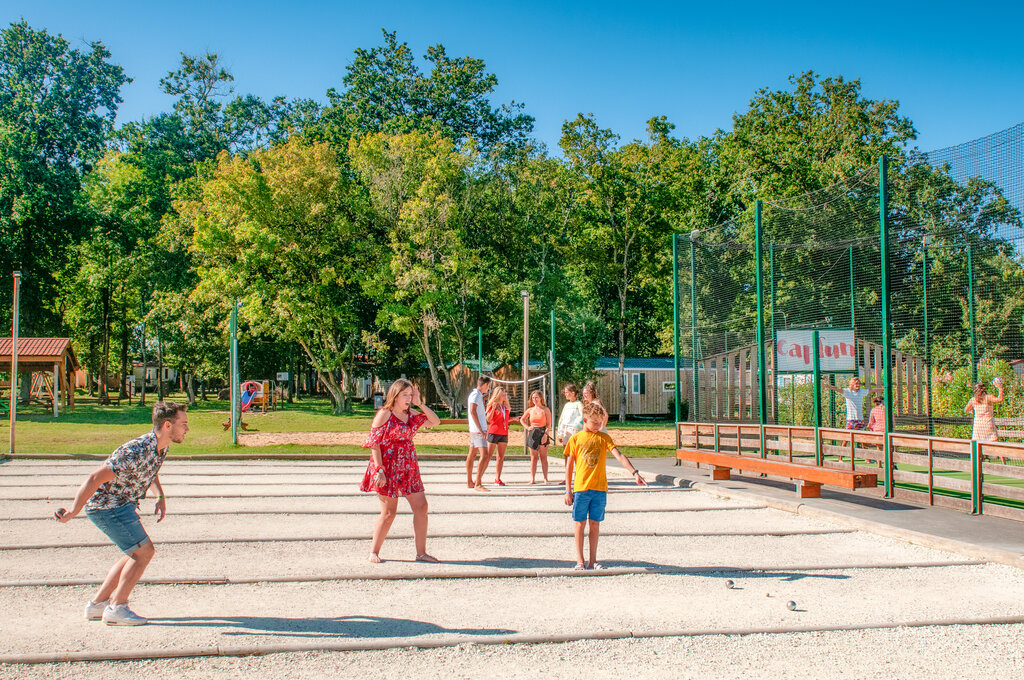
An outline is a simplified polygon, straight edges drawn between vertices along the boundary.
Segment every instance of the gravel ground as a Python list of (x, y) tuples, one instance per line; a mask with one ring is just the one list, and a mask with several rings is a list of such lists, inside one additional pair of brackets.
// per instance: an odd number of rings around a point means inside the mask
[[(537, 677), (541, 672), (615, 678), (641, 671), (645, 677), (926, 677), (1017, 677), (1022, 669), (1020, 625), (952, 625), (965, 621), (1008, 616), (1024, 618), (1024, 571), (993, 564), (963, 565), (963, 556), (842, 528), (821, 521), (669, 487), (638, 489), (623, 478), (615, 479), (599, 557), (609, 567), (675, 567), (683, 573), (611, 574), (595, 579), (562, 571), (574, 563), (570, 524), (558, 487), (515, 485), (486, 494), (466, 490), (460, 463), (423, 463), (435, 533), (469, 533), (472, 537), (430, 538), (429, 548), (444, 565), (414, 563), (409, 514), (398, 518), (382, 553), (386, 563), (372, 566), (365, 560), (377, 500), (354, 490), (365, 466), (362, 462), (208, 463), (193, 461), (165, 469), (171, 514), (158, 526), (148, 515), (145, 521), (158, 547), (147, 577), (181, 581), (196, 577), (283, 579), (312, 576), (331, 580), (220, 585), (144, 584), (133, 593), (132, 606), (155, 619), (150, 626), (123, 630), (81, 620), (81, 608), (93, 589), (82, 586), (0, 588), (0, 611), (33, 612), (5, 620), (0, 653), (331, 643), (339, 641), (386, 642), (406, 647), (382, 651), (293, 653), (247, 658), (218, 658), (17, 667), (0, 665), (0, 677), (234, 677), (258, 674), (268, 679), (354, 675), (442, 677)], [(0, 464), (0, 518), (41, 518), (0, 522), (0, 544), (14, 545), (101, 541), (101, 534), (85, 519), (64, 526), (42, 519), (70, 498), (95, 461), (35, 461)], [(0, 580), (100, 578), (119, 553), (107, 546), (0, 550)], [(612, 631), (643, 633), (787, 627), (829, 628), (838, 625), (865, 626), (872, 630), (795, 632), (738, 636), (708, 635), (527, 645), (472, 645), (485, 636), (572, 634), (593, 637)], [(161, 539), (262, 539), (237, 543), (161, 543)], [(456, 645), (432, 651), (406, 648), (420, 640)], [(665, 536), (657, 532), (755, 533), (756, 535)], [(951, 626), (891, 629), (891, 625), (939, 621)], [(506, 476), (525, 476), (523, 461), (515, 461)], [(57, 500), (16, 500), (52, 493)], [(564, 534), (533, 538), (516, 533)], [(615, 535), (640, 530), (647, 536)]]
[[(92, 591), (84, 587), (5, 589), (0, 592), (0, 610), (40, 612), (35, 620), (20, 618), (9, 621), (0, 644), (1, 652), (41, 652), (55, 648), (154, 649), (295, 642), (318, 638), (326, 640), (380, 640), (388, 638), (414, 638), (419, 641), (516, 634), (545, 635), (571, 632), (592, 634), (626, 630), (637, 632), (790, 626), (887, 625), (926, 620), (953, 621), (999, 615), (1024, 615), (1024, 573), (1011, 567), (988, 565), (896, 570), (880, 578), (877, 570), (851, 570), (781, 574), (730, 575), (738, 587), (726, 589), (724, 575), (628, 575), (600, 578), (561, 577), (532, 579), (391, 581), (372, 580), (308, 583), (148, 586), (132, 599), (135, 609), (153, 619), (152, 624), (130, 632), (83, 620), (80, 611)], [(894, 597), (895, 592), (914, 593), (913, 599)], [(790, 599), (798, 604), (794, 612), (785, 607)], [(438, 607), (445, 600), (459, 606)]]
[(235, 658), (180, 659), (164, 661), (62, 664), (0, 668), (0, 677), (27, 680), (121, 680), (129, 678), (170, 677), (188, 679), (258, 677), (262, 680), (318, 680), (325, 677), (371, 677), (383, 680), (506, 678), (512, 680), (570, 676), (614, 680), (631, 676), (660, 680), (760, 680), (899, 678), (903, 680), (964, 680), (1024, 677), (1024, 653), (1020, 644), (1024, 625), (960, 626), (737, 636), (706, 636), (651, 639), (587, 640), (562, 644), (463, 646), (430, 650), (408, 649), (339, 653), (304, 653)]

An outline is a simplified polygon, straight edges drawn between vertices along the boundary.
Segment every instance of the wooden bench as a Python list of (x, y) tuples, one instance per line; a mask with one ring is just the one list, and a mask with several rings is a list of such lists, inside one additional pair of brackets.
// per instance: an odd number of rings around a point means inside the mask
[(822, 483), (849, 489), (872, 488), (877, 487), (877, 474), (865, 472), (807, 465), (778, 460), (709, 451), (686, 449), (677, 449), (677, 459), (710, 465), (713, 480), (728, 480), (732, 469), (780, 476), (798, 480), (796, 491), (800, 498), (819, 498)]

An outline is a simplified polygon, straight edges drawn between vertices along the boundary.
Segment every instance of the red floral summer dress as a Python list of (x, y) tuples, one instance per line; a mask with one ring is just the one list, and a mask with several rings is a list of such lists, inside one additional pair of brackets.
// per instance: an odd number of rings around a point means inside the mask
[(359, 490), (365, 492), (373, 492), (390, 497), (400, 497), (424, 491), (413, 441), (413, 437), (417, 431), (427, 420), (427, 416), (421, 413), (410, 416), (408, 422), (404, 422), (392, 413), (388, 420), (383, 426), (372, 428), (362, 448), (380, 447), (385, 475), (387, 479), (383, 487), (379, 487), (373, 482), (377, 472), (377, 466), (371, 457)]

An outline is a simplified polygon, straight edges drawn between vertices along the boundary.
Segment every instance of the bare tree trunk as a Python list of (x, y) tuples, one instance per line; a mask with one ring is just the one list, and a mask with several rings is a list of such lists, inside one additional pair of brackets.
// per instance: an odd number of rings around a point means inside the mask
[(102, 352), (100, 366), (99, 404), (110, 404), (107, 383), (108, 383), (110, 339), (109, 327), (110, 323), (110, 294), (108, 289), (104, 288), (102, 292), (103, 318)]
[(620, 292), (620, 317), (618, 325), (619, 365), (620, 389), (619, 412), (619, 423), (626, 423), (627, 399), (627, 384), (624, 366), (625, 358), (625, 316), (626, 296), (624, 290)]
[(128, 376), (131, 368), (129, 364), (128, 354), (129, 332), (126, 320), (122, 325), (121, 342), (121, 354), (120, 359), (122, 368), (118, 400), (128, 398)]
[[(456, 418), (460, 417), (461, 413), (461, 405), (457, 400), (447, 384), (447, 380), (442, 380), (430, 347), (430, 332), (425, 322), (423, 325), (423, 335), (416, 334), (427, 361), (431, 379), (440, 398), (448, 405), (451, 417)], [(444, 367), (442, 358), (442, 369)]]
[(189, 406), (194, 406), (196, 402), (195, 392), (193, 378), (194, 380), (194, 373), (189, 372), (184, 380), (184, 384)]

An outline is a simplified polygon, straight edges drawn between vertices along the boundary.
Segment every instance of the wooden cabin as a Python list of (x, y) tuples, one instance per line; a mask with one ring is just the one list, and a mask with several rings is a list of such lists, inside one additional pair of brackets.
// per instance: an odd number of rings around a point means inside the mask
[[(624, 364), (624, 385), (620, 378), (618, 357), (601, 357), (595, 365), (596, 378), (595, 383), (599, 397), (608, 410), (610, 418), (615, 419), (619, 413), (621, 392), (626, 392), (626, 416), (674, 418), (674, 396), (675, 386), (673, 358), (648, 358), (626, 357)], [(692, 389), (691, 372), (691, 359), (680, 358), (682, 400), (686, 402)]]
[[(66, 408), (73, 409), (75, 401), (74, 386), (71, 379), (80, 368), (69, 338), (40, 338), (26, 337), (18, 339), (18, 370), (20, 374), (29, 374), (30, 386), (30, 399), (52, 406), (54, 417), (59, 416), (59, 405), (62, 400)], [(0, 366), (11, 367), (13, 342), (11, 337), (0, 338)], [(0, 385), (1, 390), (11, 391), (11, 381)]]

